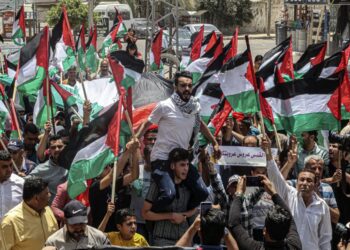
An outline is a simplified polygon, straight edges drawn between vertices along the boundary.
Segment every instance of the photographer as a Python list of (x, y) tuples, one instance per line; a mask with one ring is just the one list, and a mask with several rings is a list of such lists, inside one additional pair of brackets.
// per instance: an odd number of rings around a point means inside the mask
[(246, 177), (244, 176), (240, 178), (237, 187), (236, 195), (231, 205), (228, 224), (231, 231), (238, 244), (239, 248), (244, 250), (245, 249), (249, 250), (256, 249), (301, 249), (301, 244), (294, 220), (287, 206), (282, 199), (277, 193), (273, 185), (266, 176), (260, 175), (266, 192), (271, 195), (274, 205), (266, 217), (265, 224), (263, 231), (264, 238), (264, 242), (256, 241), (250, 237), (248, 233), (241, 224), (240, 219), (240, 213), (242, 206), (242, 195), (244, 194), (246, 187)]
[(338, 223), (337, 226), (336, 230), (339, 232), (340, 240), (337, 246), (337, 249), (340, 250), (350, 250), (350, 243), (349, 245), (350, 239), (350, 222), (349, 222), (345, 225)]

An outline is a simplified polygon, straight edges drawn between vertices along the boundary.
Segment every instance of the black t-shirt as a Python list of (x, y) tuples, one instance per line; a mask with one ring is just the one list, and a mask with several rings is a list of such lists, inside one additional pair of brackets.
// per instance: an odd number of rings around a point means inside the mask
[[(109, 186), (103, 190), (100, 190), (100, 180), (95, 180), (91, 186), (89, 190), (89, 199), (91, 211), (92, 219), (92, 226), (97, 228), (102, 221), (105, 215), (107, 210), (108, 204), (111, 200), (111, 196), (112, 190), (111, 186)], [(130, 189), (128, 186), (124, 187), (123, 184), (123, 177), (121, 176), (117, 178), (116, 185), (116, 198), (115, 202), (116, 206), (115, 211), (121, 209), (130, 207), (131, 199)], [(115, 215), (114, 213), (110, 218), (108, 222), (106, 227), (105, 232), (118, 231), (114, 219)]]

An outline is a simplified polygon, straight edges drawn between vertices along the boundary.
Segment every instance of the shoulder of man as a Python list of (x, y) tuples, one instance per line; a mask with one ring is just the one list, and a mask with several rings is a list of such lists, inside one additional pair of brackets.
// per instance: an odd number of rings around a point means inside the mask
[(88, 237), (92, 237), (95, 238), (96, 242), (97, 240), (99, 244), (104, 245), (109, 245), (109, 240), (107, 236), (101, 231), (95, 228), (88, 225), (87, 224), (88, 236)]
[(56, 246), (56, 242), (65, 242), (66, 240), (64, 236), (64, 228), (62, 228), (58, 230), (48, 237), (45, 243), (45, 246)]

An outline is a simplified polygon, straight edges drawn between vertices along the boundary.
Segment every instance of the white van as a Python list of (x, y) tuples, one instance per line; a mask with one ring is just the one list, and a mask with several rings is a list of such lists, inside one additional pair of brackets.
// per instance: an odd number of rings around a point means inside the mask
[(127, 29), (131, 28), (133, 24), (133, 20), (134, 20), (132, 11), (129, 5), (127, 4), (121, 4), (118, 2), (111, 3), (109, 2), (100, 2), (94, 9), (94, 13), (98, 13), (99, 14), (101, 19), (107, 20), (108, 18), (108, 26), (109, 30), (113, 25), (113, 23), (115, 16), (115, 7), (118, 11), (120, 15), (121, 13), (123, 20), (123, 21)]

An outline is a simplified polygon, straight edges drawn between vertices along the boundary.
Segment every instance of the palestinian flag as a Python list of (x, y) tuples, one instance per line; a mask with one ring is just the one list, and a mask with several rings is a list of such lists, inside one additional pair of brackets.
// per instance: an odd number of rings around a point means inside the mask
[[(91, 81), (84, 81), (84, 84), (87, 96), (92, 105), (91, 117), (95, 117), (98, 115), (99, 111), (106, 107), (107, 107), (116, 102), (119, 98), (117, 90), (113, 81), (111, 81), (111, 78), (101, 78), (99, 79), (95, 79)], [(80, 84), (78, 90), (79, 95), (77, 95), (82, 102), (85, 100), (83, 90)]]
[(39, 92), (34, 106), (33, 115), (33, 120), (34, 124), (40, 128), (44, 128), (45, 123), (49, 120), (50, 120), (51, 116), (55, 115), (57, 110), (56, 105), (52, 97), (51, 86), (50, 82), (46, 83), (46, 81), (45, 80)]
[(65, 7), (63, 5), (62, 9), (62, 13), (59, 22), (55, 26), (52, 31), (52, 36), (50, 42), (51, 47), (54, 52), (53, 59), (53, 64), (61, 70), (59, 71), (66, 72), (70, 68), (76, 63), (75, 54), (75, 45), (68, 18)]
[(300, 58), (294, 65), (294, 69), (296, 78), (301, 78), (303, 74), (310, 70), (313, 66), (318, 64), (322, 62), (324, 59), (326, 53), (327, 47), (327, 42), (321, 42), (323, 43), (313, 44), (309, 45), (303, 54)]
[(251, 61), (251, 57), (250, 52), (251, 51), (247, 50), (242, 53), (237, 55), (233, 58), (228, 61), (222, 68), (219, 74), (219, 79), (221, 86), (221, 88), (226, 98), (236, 112), (247, 113), (254, 113), (259, 111), (257, 99), (257, 87), (255, 81), (255, 76), (253, 70), (254, 70)]
[(12, 33), (12, 40), (16, 45), (23, 46), (25, 43), (26, 37), (26, 33), (25, 18), (24, 5), (22, 5), (22, 6), (16, 15), (15, 20), (13, 24)]
[[(115, 76), (116, 78), (118, 74), (122, 74), (123, 78), (121, 82), (122, 86), (126, 89), (127, 89), (132, 86), (134, 86), (136, 82), (140, 79), (145, 65), (144, 64), (143, 60), (138, 59), (129, 55), (128, 52), (124, 51), (115, 51), (110, 54), (109, 58), (110, 66), (112, 70), (114, 78)], [(117, 67), (118, 62), (120, 63), (119, 65), (123, 68), (122, 72), (117, 69), (121, 67)], [(121, 75), (118, 76), (121, 77)]]
[(20, 52), (20, 59), (18, 67), (17, 82), (17, 89), (18, 91), (27, 95), (32, 95), (37, 93), (37, 92), (42, 86), (43, 81), (46, 77), (48, 69), (49, 51), (49, 29), (47, 25), (46, 27), (32, 39), (23, 47)]
[(68, 91), (64, 89), (55, 82), (54, 81), (50, 81), (51, 84), (58, 93), (59, 95), (62, 99), (65, 104), (69, 107), (70, 107), (77, 104), (77, 99), (73, 94)]
[(274, 77), (276, 62), (278, 62), (278, 58), (282, 58), (283, 53), (287, 52), (290, 45), (291, 40), (291, 36), (269, 51), (264, 55), (262, 63), (259, 69), (256, 73), (256, 77), (258, 78), (262, 78), (265, 89), (269, 89), (275, 85), (274, 78), (275, 80), (275, 75)]
[(3, 85), (0, 84), (0, 133), (4, 133), (5, 131), (5, 123), (8, 118), (10, 114), (8, 108), (5, 103), (6, 102), (6, 98), (5, 91)]
[(194, 86), (197, 84), (202, 75), (206, 70), (212, 61), (216, 59), (222, 52), (223, 51), (223, 47), (222, 40), (223, 42), (223, 37), (221, 36), (219, 40), (218, 38), (214, 46), (200, 58), (190, 64), (186, 67), (186, 70), (191, 72), (192, 73), (193, 81), (192, 81)]
[(193, 42), (191, 46), (190, 62), (193, 62), (201, 57), (201, 49), (204, 36), (204, 25), (202, 25)]
[(98, 71), (98, 67), (99, 59), (97, 52), (97, 28), (95, 24), (92, 34), (86, 46), (87, 47), (86, 58), (86, 67), (90, 68), (91, 72), (96, 72)]
[(87, 127), (81, 129), (78, 134), (63, 151), (59, 160), (61, 165), (69, 169), (68, 180), (68, 193), (71, 198), (74, 198), (81, 193), (85, 191), (86, 187), (86, 180), (94, 178), (101, 174), (106, 165), (113, 163), (115, 157), (119, 152), (119, 144), (120, 146), (119, 136), (125, 133), (125, 121), (122, 121), (122, 105), (115, 103), (109, 107), (100, 112), (99, 116), (95, 119), (91, 121)]
[(215, 31), (212, 31), (212, 32), (205, 36), (202, 43), (201, 50), (201, 56), (205, 54), (207, 52), (214, 46), (215, 46), (217, 39), (218, 39), (216, 34)]
[(293, 80), (286, 84), (276, 84), (276, 86), (262, 93), (262, 95), (267, 101), (271, 107), (276, 117), (275, 122), (277, 127), (282, 127), (287, 131), (293, 133), (314, 130), (330, 130), (337, 129), (338, 125), (338, 120), (340, 117), (340, 95), (339, 91), (343, 78), (344, 70), (327, 78), (306, 78)]
[(80, 30), (78, 38), (75, 45), (77, 52), (79, 68), (84, 71), (85, 69), (85, 55), (86, 51), (85, 34), (85, 29), (84, 24), (82, 24)]
[(155, 36), (152, 42), (150, 54), (150, 70), (153, 71), (161, 71), (163, 67), (162, 61), (161, 60), (162, 42), (163, 33), (163, 29), (160, 29)]
[(211, 131), (214, 136), (217, 136), (229, 115), (233, 110), (230, 104), (226, 99), (224, 96), (222, 96), (219, 103), (218, 104), (214, 110), (211, 116), (210, 123), (209, 121), (208, 127)]
[[(271, 107), (267, 101), (262, 95), (262, 94), (265, 90), (262, 78), (259, 79), (261, 82), (262, 83), (258, 84), (259, 88), (259, 100), (260, 108), (266, 127), (269, 131), (273, 131), (273, 129), (272, 125), (275, 124), (273, 112)], [(281, 128), (279, 129), (284, 129), (282, 128)]]
[(220, 88), (220, 83), (216, 82), (211, 82), (206, 85), (206, 86), (202, 94), (201, 94), (199, 99), (201, 107), (200, 116), (201, 114), (201, 118), (207, 125), (209, 121), (212, 114), (219, 102), (221, 97), (223, 94)]
[(12, 63), (5, 57), (5, 63), (4, 71), (5, 69), (5, 74), (0, 74), (0, 83), (5, 85), (6, 86), (11, 86), (15, 77), (17, 68), (17, 65), (16, 65)]
[(280, 56), (276, 62), (276, 67), (275, 71), (277, 74), (277, 79), (278, 77), (280, 83), (283, 83), (291, 80), (294, 79), (294, 75), (293, 58), (292, 41), (290, 38), (290, 43), (288, 47), (286, 47), (286, 49)]
[(224, 96), (222, 91), (220, 87), (220, 82), (218, 76), (218, 74), (221, 69), (223, 65), (224, 60), (230, 56), (232, 52), (232, 43), (228, 43), (220, 55), (216, 57), (216, 59), (211, 62), (206, 70), (200, 79), (198, 84), (194, 87), (192, 91), (199, 100), (201, 105), (201, 111), (200, 113), (203, 121), (204, 121), (208, 124), (209, 120), (213, 115), (213, 109), (215, 112), (215, 107), (220, 103), (220, 99)]
[(235, 32), (231, 39), (229, 43), (225, 46), (224, 51), (226, 54), (223, 62), (224, 64), (229, 60), (235, 56), (236, 56), (237, 52), (238, 44), (238, 28), (236, 28)]
[(118, 43), (119, 48), (121, 48), (121, 45), (119, 39), (120, 38), (124, 37), (127, 32), (124, 27), (122, 22), (118, 22), (115, 26), (113, 26), (110, 32), (104, 40), (102, 46), (101, 50), (101, 54), (102, 58), (105, 58), (110, 52), (118, 50), (115, 47), (115, 43)]
[[(147, 120), (149, 116), (152, 112), (155, 107), (156, 107), (157, 103), (151, 103), (144, 106), (134, 109), (132, 113), (133, 113), (133, 130), (136, 131), (137, 131), (143, 122), (147, 121)], [(157, 127), (157, 126), (153, 124), (152, 127)], [(151, 129), (150, 127), (149, 129)]]

